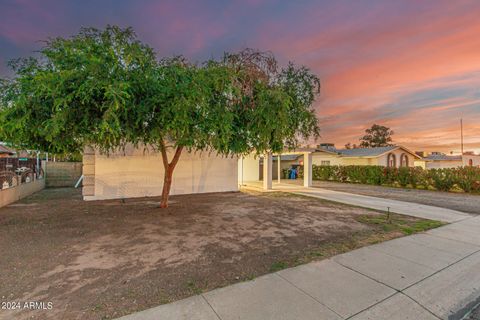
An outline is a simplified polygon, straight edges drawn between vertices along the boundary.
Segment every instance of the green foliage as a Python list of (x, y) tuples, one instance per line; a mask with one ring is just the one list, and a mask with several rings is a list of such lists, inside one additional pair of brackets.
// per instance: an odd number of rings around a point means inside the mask
[(375, 124), (370, 128), (365, 130), (365, 135), (360, 139), (361, 143), (360, 142), (360, 147), (364, 148), (381, 147), (390, 146), (392, 141), (392, 137), (391, 137), (394, 133), (390, 128)]
[(288, 263), (283, 261), (277, 261), (279, 262), (274, 262), (270, 267), (269, 271), (272, 272), (274, 272), (282, 270), (288, 268)]
[(465, 192), (480, 192), (480, 169), (473, 167), (461, 167), (454, 170), (454, 175), (455, 183)]
[(454, 170), (450, 169), (430, 169), (428, 172), (428, 179), (430, 180), (430, 184), (438, 190), (443, 191), (449, 191), (454, 186), (456, 181), (455, 178)]
[(387, 214), (382, 214), (380, 215), (360, 215), (357, 219), (359, 222), (375, 226), (385, 232), (390, 232), (397, 231), (401, 232), (406, 235), (410, 235), (416, 233), (426, 231), (435, 228), (439, 227), (445, 224), (445, 223), (436, 220), (418, 219), (419, 218), (414, 219), (397, 214), (390, 214), (389, 218)]
[(284, 68), (279, 68), (273, 55), (249, 49), (236, 53), (228, 53), (220, 60), (211, 60), (199, 65), (192, 64), (182, 57), (165, 58), (158, 61), (151, 47), (138, 41), (132, 29), (109, 26), (103, 30), (84, 28), (74, 37), (48, 39), (39, 53), (39, 58), (20, 59), (10, 63), (17, 76), (13, 79), (1, 81), (0, 93), (0, 139), (22, 147), (57, 153), (81, 152), (85, 146), (93, 145), (106, 153), (130, 144), (164, 149), (168, 146), (190, 150), (212, 150), (224, 155), (271, 151), (276, 152), (297, 146), (299, 139), (319, 135), (318, 123), (312, 105), (319, 90), (319, 79), (305, 67), (297, 67), (291, 63)]
[(402, 187), (410, 187), (415, 188), (422, 186), (427, 189), (431, 187), (441, 191), (450, 191), (456, 185), (465, 192), (480, 192), (480, 168), (476, 167), (463, 167), (448, 169), (435, 169), (425, 170), (420, 167), (408, 167), (394, 168), (379, 166), (321, 166), (313, 165), (313, 180), (321, 180), (358, 183), (374, 185), (398, 185)]
[(398, 170), (397, 176), (397, 180), (400, 185), (400, 186), (405, 187), (410, 183), (411, 177), (410, 179), (411, 173), (410, 168), (408, 167), (400, 167)]

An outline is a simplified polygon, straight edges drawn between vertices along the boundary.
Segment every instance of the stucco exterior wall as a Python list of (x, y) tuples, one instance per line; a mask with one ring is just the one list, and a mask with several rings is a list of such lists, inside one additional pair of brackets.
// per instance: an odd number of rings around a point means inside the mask
[[(415, 165), (415, 158), (411, 155), (403, 150), (399, 149), (400, 150), (395, 150), (389, 153), (393, 153), (395, 156), (396, 166), (398, 169), (401, 165), (401, 155), (404, 154), (407, 156), (408, 160), (408, 166), (410, 167), (414, 167)], [(388, 154), (388, 153), (387, 153), (377, 158), (377, 164), (375, 165), (387, 166)]]
[(437, 160), (435, 161), (430, 161), (426, 162), (426, 169), (430, 169), (451, 168), (455, 168), (463, 166), (463, 164), (462, 160), (453, 160), (455, 161), (449, 160)]
[[(321, 165), (322, 161), (330, 161), (330, 165), (339, 165), (343, 166), (354, 165), (372, 165), (387, 166), (387, 161), (388, 153), (377, 157), (345, 157), (339, 156), (332, 154), (317, 152), (312, 155), (314, 165)], [(400, 167), (400, 158), (403, 153), (408, 157), (408, 165), (413, 168), (414, 164), (414, 157), (405, 151), (400, 149), (392, 151), (396, 158), (396, 167)]]
[[(128, 148), (125, 152), (112, 154), (108, 156), (97, 153), (84, 155), (84, 199), (89, 200), (157, 196), (161, 195), (163, 185), (164, 169), (161, 154), (150, 150)], [(203, 152), (191, 153), (184, 151), (181, 156), (173, 174), (173, 180), (170, 195), (213, 192), (238, 191), (238, 159), (218, 156), (214, 153)], [(173, 150), (169, 155), (170, 160), (173, 156)]]
[(317, 152), (312, 154), (312, 164), (318, 166), (322, 165), (322, 161), (330, 161), (330, 165), (344, 165), (343, 161), (342, 160), (339, 156), (330, 154), (328, 153)]
[(480, 166), (480, 155), (463, 155), (462, 159), (464, 167), (465, 166), (469, 166), (470, 164), (470, 159), (471, 161), (473, 166), (476, 167)]
[(422, 169), (426, 169), (426, 162), (427, 161), (423, 160), (416, 159), (414, 162), (414, 166), (417, 167), (421, 167)]
[(28, 196), (45, 188), (45, 179), (39, 179), (28, 183), (24, 183), (11, 188), (5, 189), (0, 189), (0, 207), (2, 207), (17, 201)]
[(375, 158), (341, 158), (341, 165), (347, 166), (352, 165), (378, 165), (377, 159)]
[(238, 159), (238, 184), (240, 185), (248, 181), (258, 181), (260, 178), (260, 160), (259, 156), (255, 156), (252, 154)]

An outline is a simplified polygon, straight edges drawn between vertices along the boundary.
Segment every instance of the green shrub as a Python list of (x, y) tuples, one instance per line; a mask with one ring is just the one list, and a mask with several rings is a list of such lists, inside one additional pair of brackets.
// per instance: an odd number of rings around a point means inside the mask
[(313, 165), (312, 168), (312, 178), (315, 180), (322, 180), (326, 181), (330, 180), (334, 180), (335, 171), (334, 170), (334, 166), (321, 166)]
[(428, 176), (430, 180), (430, 184), (436, 189), (440, 191), (448, 191), (455, 185), (456, 181), (455, 175), (453, 169), (428, 169)]
[(411, 179), (411, 172), (409, 167), (400, 167), (397, 172), (397, 176), (396, 179), (400, 186), (405, 187), (410, 183)]
[(468, 193), (473, 191), (474, 192), (480, 191), (480, 168), (472, 167), (462, 167), (460, 168), (453, 169), (454, 174), (455, 178), (455, 184), (463, 190), (463, 191)]
[(379, 166), (360, 166), (356, 165), (346, 166), (319, 166), (313, 165), (313, 179), (318, 180), (347, 182), (377, 185), (392, 185), (397, 184), (403, 187), (411, 186), (413, 189), (422, 186), (426, 189), (432, 187), (438, 190), (445, 191), (449, 191), (456, 185), (466, 192), (480, 192), (480, 168), (476, 167), (467, 167), (451, 169), (434, 169), (426, 170), (420, 167), (413, 168), (409, 167), (394, 168)]
[(398, 171), (396, 168), (388, 167), (384, 167), (383, 169), (384, 183), (389, 185), (393, 185), (397, 180)]

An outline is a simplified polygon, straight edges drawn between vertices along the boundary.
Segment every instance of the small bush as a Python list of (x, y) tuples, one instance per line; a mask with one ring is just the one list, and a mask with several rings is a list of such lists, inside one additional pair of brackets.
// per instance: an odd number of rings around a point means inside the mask
[(468, 193), (473, 191), (476, 192), (480, 191), (480, 169), (473, 167), (462, 167), (454, 170), (454, 177), (456, 185), (462, 189), (463, 191)]
[(428, 176), (431, 182), (430, 184), (436, 189), (442, 191), (449, 191), (454, 186), (456, 182), (455, 175), (453, 169), (429, 169), (428, 174)]
[(410, 168), (408, 167), (402, 167), (398, 169), (397, 178), (397, 182), (401, 185), (399, 186), (405, 187), (410, 183), (411, 179), (411, 175)]

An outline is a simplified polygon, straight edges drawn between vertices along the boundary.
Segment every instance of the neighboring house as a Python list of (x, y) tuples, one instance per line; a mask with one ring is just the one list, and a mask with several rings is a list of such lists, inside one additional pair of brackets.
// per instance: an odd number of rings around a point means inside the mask
[(442, 168), (455, 168), (465, 166), (480, 166), (480, 155), (476, 155), (472, 153), (465, 153), (462, 155), (447, 155), (443, 153), (438, 152), (434, 152), (427, 156), (422, 159), (425, 163), (425, 169)]
[(391, 167), (413, 167), (415, 161), (422, 158), (406, 148), (402, 146), (393, 146), (369, 148), (337, 149), (332, 145), (325, 147), (321, 145), (312, 155), (312, 161), (314, 165), (338, 165), (342, 166), (351, 165), (373, 165)]
[(4, 158), (11, 157), (16, 155), (16, 152), (12, 149), (9, 148), (4, 145), (0, 144), (0, 158)]
[(466, 153), (462, 156), (463, 167), (464, 166), (469, 166), (480, 167), (480, 154)]

